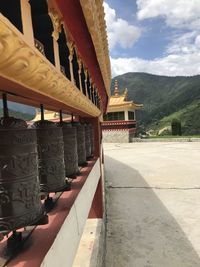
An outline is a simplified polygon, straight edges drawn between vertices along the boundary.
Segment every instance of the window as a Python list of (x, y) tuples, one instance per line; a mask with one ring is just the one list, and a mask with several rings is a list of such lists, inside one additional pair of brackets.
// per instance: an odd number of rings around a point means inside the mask
[(111, 112), (104, 115), (104, 121), (108, 121), (119, 120), (125, 120), (124, 112)]
[(130, 120), (134, 120), (135, 118), (135, 112), (133, 111), (128, 111), (128, 119)]

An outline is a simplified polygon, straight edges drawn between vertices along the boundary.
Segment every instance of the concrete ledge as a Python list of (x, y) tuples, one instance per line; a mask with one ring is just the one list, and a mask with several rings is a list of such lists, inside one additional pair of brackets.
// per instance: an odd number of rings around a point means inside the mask
[(76, 253), (84, 228), (90, 209), (91, 205), (97, 186), (100, 176), (100, 163), (98, 158), (95, 164), (88, 176), (86, 181), (78, 195), (65, 221), (56, 237), (53, 244), (48, 252), (45, 257), (40, 267), (53, 267), (57, 266), (62, 267), (71, 267), (73, 263)]
[(153, 139), (148, 138), (144, 139), (146, 138), (143, 139), (139, 138), (132, 138), (131, 142), (200, 142), (200, 138), (151, 138)]
[(118, 143), (116, 142), (123, 143), (129, 143), (130, 139), (130, 135), (128, 131), (124, 130), (117, 130), (113, 131), (104, 131), (102, 132), (103, 138), (103, 142), (106, 143)]
[(103, 266), (104, 254), (104, 220), (102, 219), (88, 219), (83, 233), (75, 259), (73, 265), (73, 267), (101, 267)]

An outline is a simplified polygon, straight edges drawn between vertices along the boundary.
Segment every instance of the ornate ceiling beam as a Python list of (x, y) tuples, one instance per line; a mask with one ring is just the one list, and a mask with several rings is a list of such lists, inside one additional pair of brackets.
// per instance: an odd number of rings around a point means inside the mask
[[(31, 93), (35, 93), (36, 96), (41, 99), (41, 103), (43, 102), (44, 96), (48, 98), (53, 103), (70, 109), (79, 110), (84, 114), (95, 117), (100, 115), (101, 111), (84, 95), (80, 91), (79, 89), (60, 72), (34, 47), (27, 43), (24, 37), (5, 17), (0, 14), (0, 55), (1, 53), (0, 62), (0, 76), (5, 79), (9, 80), (11, 84), (15, 84), (12, 88), (10, 84), (10, 90), (11, 91), (18, 95), (23, 96), (28, 98)], [(20, 91), (20, 88), (26, 88), (26, 90)], [(5, 91), (8, 88), (0, 88), (0, 89)], [(17, 89), (16, 84), (19, 84), (19, 89)]]
[[(87, 25), (87, 20), (84, 14), (84, 11), (81, 5), (80, 1), (68, 0), (55, 0), (58, 8), (63, 17), (63, 20), (71, 35), (81, 57), (90, 74), (96, 85), (101, 96), (103, 107), (105, 112), (108, 100), (110, 83), (107, 79), (102, 76), (107, 75), (106, 71), (102, 71), (101, 68), (103, 68), (103, 64), (100, 65), (100, 61), (98, 58), (102, 52), (98, 53), (97, 54), (94, 46), (97, 45), (94, 43)], [(109, 57), (106, 59), (109, 60)], [(102, 30), (102, 28), (99, 29)], [(105, 32), (105, 27), (104, 30)]]

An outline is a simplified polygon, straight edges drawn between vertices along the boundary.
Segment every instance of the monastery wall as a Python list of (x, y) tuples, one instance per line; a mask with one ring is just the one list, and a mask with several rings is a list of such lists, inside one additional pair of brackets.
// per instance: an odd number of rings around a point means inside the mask
[(108, 143), (129, 143), (131, 141), (131, 137), (128, 131), (122, 130), (118, 130), (116, 131), (103, 131), (103, 142)]

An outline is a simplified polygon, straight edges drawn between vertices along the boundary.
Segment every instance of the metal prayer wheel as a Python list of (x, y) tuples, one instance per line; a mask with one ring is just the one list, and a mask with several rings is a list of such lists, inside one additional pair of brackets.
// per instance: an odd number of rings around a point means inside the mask
[(35, 129), (27, 129), (27, 124), (22, 120), (8, 117), (0, 119), (0, 208), (0, 232), (14, 231), (20, 228), (36, 223), (41, 217), (43, 213), (42, 204), (40, 200), (40, 192), (38, 174), (37, 138)]
[(72, 123), (62, 122), (58, 125), (62, 126), (63, 133), (64, 149), (65, 170), (65, 174), (66, 176), (71, 178), (75, 177), (78, 173), (79, 172), (78, 163), (77, 144), (77, 131), (76, 127), (72, 127)]
[(63, 191), (66, 187), (65, 173), (64, 154), (64, 148), (62, 128), (57, 126), (56, 124), (50, 121), (45, 120), (41, 120), (34, 123), (32, 127), (36, 128), (37, 136), (38, 149), (39, 165), (39, 176), (41, 191), (44, 192), (54, 192)]
[(85, 141), (86, 153), (86, 157), (88, 160), (91, 156), (91, 137), (90, 126), (89, 124), (85, 124)]
[(77, 133), (77, 145), (78, 161), (78, 165), (81, 166), (85, 165), (87, 163), (86, 160), (86, 154), (85, 137), (85, 125), (83, 124), (78, 123), (80, 122), (73, 122), (72, 125), (76, 127)]

